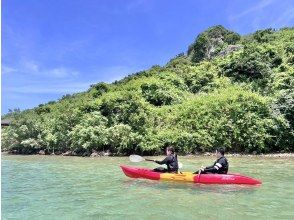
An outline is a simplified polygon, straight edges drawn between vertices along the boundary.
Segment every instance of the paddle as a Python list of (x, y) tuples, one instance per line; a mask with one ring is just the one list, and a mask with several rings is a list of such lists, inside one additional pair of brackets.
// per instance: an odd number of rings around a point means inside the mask
[[(150, 161), (155, 162), (155, 160), (151, 159), (146, 159), (138, 155), (130, 155), (129, 158), (131, 162), (135, 162)], [(179, 162), (178, 161), (178, 166), (180, 170), (183, 166), (183, 164)]]
[(201, 169), (200, 168), (198, 172), (197, 183), (199, 183), (201, 173)]
[(154, 163), (154, 160), (150, 159), (146, 159), (138, 155), (130, 155), (129, 158), (131, 162), (136, 162), (149, 161), (153, 161)]

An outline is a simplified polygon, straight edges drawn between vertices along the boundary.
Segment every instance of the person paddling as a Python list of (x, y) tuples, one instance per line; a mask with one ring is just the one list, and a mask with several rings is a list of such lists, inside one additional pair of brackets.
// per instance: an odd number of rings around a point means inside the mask
[(192, 174), (206, 174), (210, 173), (221, 174), (227, 174), (229, 166), (229, 164), (227, 160), (224, 155), (225, 151), (224, 148), (220, 147), (222, 148), (218, 148), (216, 151), (217, 160), (215, 162), (212, 166), (204, 167), (206, 168), (202, 167), (197, 171)]
[(158, 172), (164, 172), (177, 173), (178, 171), (178, 163), (177, 156), (173, 147), (167, 147), (166, 149), (166, 153), (167, 157), (163, 160), (162, 161), (154, 160), (155, 163), (162, 165), (164, 164), (167, 165), (167, 169), (165, 168), (159, 167), (154, 169), (153, 171)]

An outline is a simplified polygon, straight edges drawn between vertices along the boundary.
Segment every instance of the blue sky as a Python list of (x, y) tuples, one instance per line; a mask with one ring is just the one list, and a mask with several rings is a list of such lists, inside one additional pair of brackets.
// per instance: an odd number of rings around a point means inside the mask
[(186, 52), (188, 45), (192, 43), (197, 35), (210, 26), (221, 24), (227, 28), (242, 34), (252, 33), (256, 30), (270, 27), (277, 28), (288, 26), (294, 26), (294, 4), (292, 0), (242, 0), (197, 0), (128, 0), (41, 0), (2, 0), (2, 114), (7, 113), (9, 109), (20, 108), (21, 110), (34, 107), (39, 104), (58, 99), (65, 94), (88, 90), (90, 84), (102, 81), (107, 82), (112, 82), (134, 72), (146, 69), (156, 64), (163, 65), (180, 52)]

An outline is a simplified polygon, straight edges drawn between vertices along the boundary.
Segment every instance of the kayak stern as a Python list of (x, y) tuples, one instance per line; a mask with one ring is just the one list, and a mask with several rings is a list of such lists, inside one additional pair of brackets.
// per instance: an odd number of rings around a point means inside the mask
[(159, 180), (160, 178), (160, 173), (154, 172), (153, 172), (149, 169), (144, 168), (132, 167), (121, 165), (121, 168), (125, 174), (127, 176), (131, 178), (142, 178), (154, 180)]

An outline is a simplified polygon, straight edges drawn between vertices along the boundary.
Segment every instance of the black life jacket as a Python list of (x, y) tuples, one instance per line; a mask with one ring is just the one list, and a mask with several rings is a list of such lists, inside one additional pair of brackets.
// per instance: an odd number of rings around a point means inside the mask
[[(229, 164), (227, 160), (223, 155), (221, 158), (220, 156), (219, 160), (218, 158), (214, 164), (214, 166), (218, 166), (219, 168), (217, 173), (222, 174), (227, 174), (229, 166)], [(218, 165), (220, 164), (221, 166)]]
[(170, 159), (168, 163), (167, 164), (167, 168), (168, 172), (178, 172), (178, 163), (177, 156), (176, 154), (174, 155), (170, 155)]

